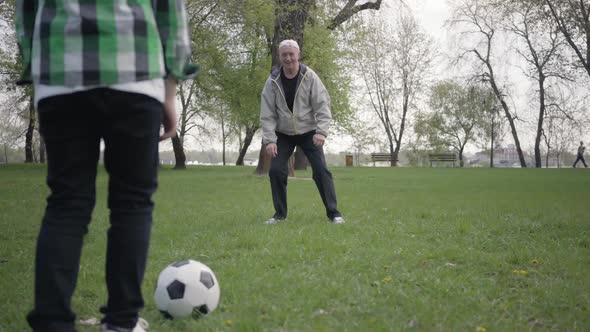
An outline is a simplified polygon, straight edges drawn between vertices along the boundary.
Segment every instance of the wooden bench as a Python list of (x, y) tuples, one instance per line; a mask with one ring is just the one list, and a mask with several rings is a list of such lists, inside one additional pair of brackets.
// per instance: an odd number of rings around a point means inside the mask
[(455, 163), (457, 159), (456, 155), (452, 153), (437, 153), (433, 154), (428, 154), (431, 168), (433, 166), (433, 162), (451, 162), (453, 163), (453, 167), (455, 167)]
[[(373, 166), (375, 166), (375, 162), (380, 161), (387, 161), (391, 162), (392, 160), (392, 155), (389, 153), (371, 153), (371, 159), (373, 163)], [(396, 160), (395, 160), (396, 162), (398, 161)]]

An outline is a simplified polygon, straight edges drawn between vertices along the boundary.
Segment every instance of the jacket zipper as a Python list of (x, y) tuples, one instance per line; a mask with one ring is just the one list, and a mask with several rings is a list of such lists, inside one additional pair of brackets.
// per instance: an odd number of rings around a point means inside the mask
[[(291, 114), (292, 125), (294, 132), (295, 135), (297, 135), (297, 129), (295, 123), (295, 108), (293, 105), (292, 116)], [(273, 81), (277, 86), (285, 102), (286, 105), (287, 103), (286, 98), (280, 86), (277, 82), (278, 77), (277, 79), (273, 79)], [(294, 104), (295, 106), (295, 102), (299, 88), (302, 83), (303, 80), (307, 74), (307, 71), (303, 76), (300, 81), (300, 83), (297, 87), (294, 98)]]
[(297, 134), (297, 130), (295, 124), (295, 116), (294, 118), (295, 110), (295, 103), (297, 99), (298, 92), (300, 88), (301, 84), (302, 85), (306, 75), (307, 75), (307, 71), (305, 71), (305, 72), (301, 78), (298, 85), (294, 96), (293, 111), (292, 117), (293, 127), (296, 134)]

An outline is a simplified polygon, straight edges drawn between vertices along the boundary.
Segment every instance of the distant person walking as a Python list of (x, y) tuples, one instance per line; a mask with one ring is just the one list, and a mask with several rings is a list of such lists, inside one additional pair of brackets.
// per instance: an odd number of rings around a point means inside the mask
[[(107, 303), (101, 310), (102, 314), (100, 332), (144, 332), (148, 324), (137, 315), (144, 305), (141, 288), (147, 261), (154, 205), (152, 195), (157, 189), (158, 152), (159, 140), (175, 136), (177, 124), (175, 105), (176, 81), (196, 75), (197, 67), (188, 63), (191, 52), (184, 0), (131, 1), (121, 0), (90, 0), (46, 1), (16, 0), (16, 31), (22, 54), (24, 72), (20, 83), (33, 83), (39, 119), (39, 130), (45, 142), (48, 156), (47, 181), (50, 193), (38, 236), (36, 249), (34, 307), (26, 318), (34, 331), (75, 332), (75, 315), (71, 307), (71, 299), (76, 287), (84, 236), (87, 232), (95, 202), (97, 167), (102, 139), (104, 143), (104, 166), (109, 175), (108, 192), (108, 207), (110, 211), (110, 227), (107, 233), (106, 258), (106, 286), (108, 293)], [(165, 130), (160, 137), (162, 122)]]
[(588, 167), (584, 159), (583, 155), (585, 151), (585, 147), (582, 140), (581, 140), (580, 145), (578, 148), (577, 157), (573, 165), (573, 168), (576, 168), (577, 163), (580, 161), (582, 162), (586, 169)]
[(331, 122), (330, 97), (323, 83), (314, 71), (305, 65), (300, 63), (300, 49), (298, 43), (293, 40), (283, 40), (279, 45), (278, 51), (281, 67), (271, 73), (262, 91), (260, 119), (266, 153), (272, 158), (269, 175), (275, 212), (273, 216), (264, 223), (273, 224), (287, 219), (287, 195), (288, 161), (297, 145), (301, 148), (311, 164), (314, 180), (324, 204), (329, 221), (335, 224), (343, 224), (344, 220), (341, 214), (337, 209), (337, 200), (332, 175), (326, 165), (322, 147), (328, 135)]

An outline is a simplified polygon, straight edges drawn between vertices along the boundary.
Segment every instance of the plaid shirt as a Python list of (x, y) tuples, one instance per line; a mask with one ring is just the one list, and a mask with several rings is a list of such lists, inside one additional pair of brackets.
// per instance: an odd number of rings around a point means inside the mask
[(19, 83), (32, 83), (60, 86), (101, 86), (161, 78), (169, 74), (178, 79), (192, 78), (198, 72), (198, 66), (190, 64), (190, 40), (188, 36), (186, 11), (183, 0), (16, 0), (16, 30), (23, 60), (24, 70)]

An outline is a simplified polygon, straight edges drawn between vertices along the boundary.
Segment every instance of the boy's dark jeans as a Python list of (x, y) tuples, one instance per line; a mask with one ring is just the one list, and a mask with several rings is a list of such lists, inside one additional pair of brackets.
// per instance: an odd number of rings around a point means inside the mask
[(327, 217), (331, 219), (341, 215), (337, 208), (337, 202), (332, 175), (326, 166), (324, 154), (322, 149), (313, 144), (313, 137), (316, 131), (312, 131), (304, 134), (291, 136), (277, 132), (277, 147), (278, 153), (276, 157), (272, 159), (269, 174), (271, 185), (272, 195), (275, 211), (274, 218), (279, 219), (285, 219), (287, 216), (287, 191), (288, 169), (288, 161), (296, 146), (299, 146), (303, 151), (311, 165), (313, 173), (313, 179), (318, 189), (326, 210)]
[(141, 292), (141, 286), (146, 265), (152, 220), (153, 203), (151, 197), (157, 186), (158, 150), (159, 130), (163, 114), (163, 105), (156, 100), (141, 94), (130, 93), (103, 88), (46, 98), (39, 102), (38, 109), (40, 132), (46, 144), (48, 166), (47, 183), (51, 191), (37, 242), (35, 266), (35, 298), (34, 309), (27, 317), (30, 326), (36, 331), (74, 331), (75, 316), (71, 309), (71, 298), (76, 286), (84, 235), (87, 231), (95, 201), (95, 183), (100, 151), (100, 140), (104, 140), (104, 164), (109, 176), (108, 193), (108, 206), (110, 210), (110, 227), (107, 234), (106, 277), (108, 300), (103, 321), (122, 327), (133, 327), (144, 304)]

